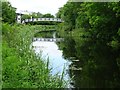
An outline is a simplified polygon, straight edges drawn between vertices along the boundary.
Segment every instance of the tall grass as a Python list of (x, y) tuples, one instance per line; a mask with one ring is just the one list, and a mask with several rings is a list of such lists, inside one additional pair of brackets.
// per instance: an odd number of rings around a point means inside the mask
[(30, 45), (32, 41), (32, 37), (34, 36), (34, 29), (36, 28), (29, 25), (16, 25), (12, 26), (7, 24), (2, 24), (2, 41), (3, 39), (2, 46), (2, 77), (3, 83), (2, 87), (5, 88), (60, 88), (65, 87), (65, 85), (63, 79), (61, 81), (61, 79), (58, 75), (52, 76), (50, 73), (49, 64), (49, 60), (47, 63), (43, 62), (45, 60), (43, 60), (39, 57), (40, 58), (36, 57), (35, 53), (30, 49)]

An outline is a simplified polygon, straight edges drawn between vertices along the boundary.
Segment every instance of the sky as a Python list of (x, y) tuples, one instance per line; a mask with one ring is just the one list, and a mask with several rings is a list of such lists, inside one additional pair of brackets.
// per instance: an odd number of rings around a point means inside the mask
[(39, 12), (43, 14), (50, 13), (53, 15), (54, 15), (58, 12), (59, 8), (63, 6), (65, 4), (67, 4), (65, 3), (69, 0), (9, 0), (13, 7), (17, 8), (17, 12), (22, 12), (20, 11), (26, 10), (30, 12)]

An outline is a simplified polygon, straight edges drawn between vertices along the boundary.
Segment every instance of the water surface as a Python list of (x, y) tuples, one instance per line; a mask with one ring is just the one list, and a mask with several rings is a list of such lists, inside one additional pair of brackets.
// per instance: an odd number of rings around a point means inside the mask
[(58, 73), (60, 76), (62, 73), (64, 69), (65, 76), (64, 77), (65, 80), (70, 80), (69, 74), (68, 73), (69, 64), (70, 66), (71, 62), (70, 61), (63, 58), (62, 54), (62, 50), (59, 50), (59, 49), (56, 43), (55, 42), (41, 41), (36, 41), (32, 43), (32, 46), (35, 48), (33, 48), (35, 51), (35, 53), (40, 55), (41, 52), (42, 58), (45, 58), (47, 60), (49, 57), (50, 67), (51, 68), (52, 68), (51, 72), (53, 76), (54, 75)]

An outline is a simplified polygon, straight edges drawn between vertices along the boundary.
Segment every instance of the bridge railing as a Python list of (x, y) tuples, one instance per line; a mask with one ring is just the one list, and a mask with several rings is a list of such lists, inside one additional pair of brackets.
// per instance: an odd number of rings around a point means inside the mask
[(30, 22), (43, 21), (53, 21), (58, 22), (62, 22), (64, 21), (59, 18), (32, 18), (30, 19), (26, 19), (22, 22)]

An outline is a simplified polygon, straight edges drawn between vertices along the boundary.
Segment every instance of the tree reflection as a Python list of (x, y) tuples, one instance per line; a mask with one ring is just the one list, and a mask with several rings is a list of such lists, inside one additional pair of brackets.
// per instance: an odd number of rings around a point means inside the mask
[[(70, 84), (73, 84), (74, 87), (87, 88), (116, 88), (120, 87), (120, 71), (118, 66), (117, 61), (116, 61), (119, 54), (116, 50), (116, 52), (114, 51), (113, 53), (113, 49), (109, 46), (105, 44), (107, 43), (103, 41), (105, 40), (90, 40), (85, 42), (85, 44), (81, 45), (75, 42), (74, 38), (70, 37), (69, 38), (67, 37), (64, 42), (61, 42), (60, 46), (61, 46), (63, 50), (63, 54), (66, 58), (75, 57), (77, 57), (74, 59), (79, 59), (79, 61), (77, 62), (73, 62), (69, 67), (69, 74), (72, 79), (73, 77), (73, 82)], [(77, 69), (82, 67), (82, 70), (76, 70), (70, 67), (74, 67), (77, 68)], [(82, 55), (84, 56), (81, 56)]]

